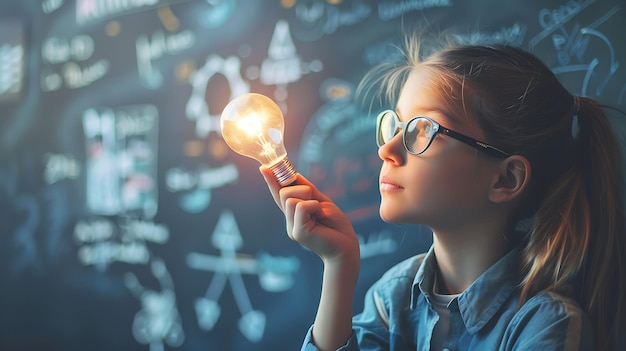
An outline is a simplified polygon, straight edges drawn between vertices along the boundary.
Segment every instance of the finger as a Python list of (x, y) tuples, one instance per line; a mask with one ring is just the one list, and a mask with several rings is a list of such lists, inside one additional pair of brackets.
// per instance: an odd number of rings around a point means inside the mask
[(287, 200), (293, 198), (303, 200), (309, 200), (312, 198), (311, 195), (313, 191), (311, 187), (306, 185), (292, 185), (292, 186), (281, 188), (279, 191), (279, 202), (281, 203), (283, 208), (285, 208)]
[(312, 198), (315, 198), (321, 201), (333, 201), (324, 194), (312, 183), (308, 179), (302, 175), (298, 173), (295, 181), (289, 186), (283, 187), (279, 184), (271, 170), (267, 167), (262, 165), (259, 169), (264, 179), (265, 180), (272, 195), (277, 204), (280, 206), (280, 203), (278, 194), (281, 188), (288, 188), (293, 187), (297, 185), (307, 185), (313, 189)]
[(273, 174), (269, 168), (264, 166), (259, 166), (259, 170), (264, 179), (273, 198), (277, 205), (282, 209), (282, 205), (280, 199), (279, 192), (281, 188), (280, 184), (278, 183)]
[(321, 215), (321, 205), (319, 201), (313, 200), (306, 201), (298, 201), (295, 205), (294, 213), (292, 218), (293, 222), (291, 237), (297, 241), (304, 244), (309, 240), (311, 233), (315, 228), (317, 224), (319, 215)]
[(285, 216), (286, 224), (285, 222), (287, 233), (290, 238), (296, 240), (293, 238), (294, 224), (294, 214), (299, 203), (310, 200), (312, 191), (311, 187), (306, 185), (293, 185), (288, 187), (284, 187), (279, 190), (279, 200)]
[(295, 240), (293, 235), (294, 231), (294, 216), (298, 202), (302, 201), (295, 198), (288, 198), (285, 202), (283, 211), (285, 216), (285, 223), (286, 231), (290, 239)]
[(297, 174), (297, 176), (296, 180), (293, 184), (292, 187), (296, 185), (304, 185), (310, 187), (312, 190), (311, 195), (311, 199), (316, 199), (320, 201), (328, 201), (332, 202), (332, 200), (322, 192), (311, 182), (305, 177), (301, 174)]
[[(299, 232), (313, 230), (318, 216), (325, 216), (321, 210), (322, 206), (320, 202), (316, 200), (308, 200), (305, 195), (302, 198), (298, 197), (289, 197), (285, 199), (284, 206), (284, 210), (286, 222), (286, 227), (288, 235), (292, 240), (298, 240), (294, 237)], [(303, 187), (302, 193), (308, 193), (310, 189), (309, 187)]]

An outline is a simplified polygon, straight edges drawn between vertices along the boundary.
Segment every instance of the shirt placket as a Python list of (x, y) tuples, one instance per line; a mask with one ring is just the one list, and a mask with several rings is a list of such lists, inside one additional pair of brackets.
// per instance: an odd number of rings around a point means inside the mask
[(448, 307), (450, 311), (450, 320), (449, 331), (441, 351), (458, 351), (459, 347), (458, 342), (465, 330), (465, 325), (462, 319), (458, 306), (457, 300), (455, 298)]

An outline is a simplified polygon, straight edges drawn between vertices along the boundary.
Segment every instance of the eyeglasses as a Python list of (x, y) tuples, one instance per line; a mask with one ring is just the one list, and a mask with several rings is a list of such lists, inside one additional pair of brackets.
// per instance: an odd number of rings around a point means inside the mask
[(437, 133), (442, 133), (497, 158), (504, 158), (512, 155), (495, 147), (444, 127), (429, 117), (421, 116), (414, 117), (407, 122), (401, 122), (395, 112), (391, 110), (387, 110), (380, 113), (377, 118), (377, 145), (380, 147), (387, 143), (402, 130), (402, 138), (405, 149), (410, 153), (416, 155), (424, 153), (431, 144)]

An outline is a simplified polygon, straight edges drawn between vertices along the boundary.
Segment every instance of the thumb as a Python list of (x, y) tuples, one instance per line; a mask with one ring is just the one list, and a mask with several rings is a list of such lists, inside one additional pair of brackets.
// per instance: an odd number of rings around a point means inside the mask
[(281, 187), (271, 170), (265, 166), (259, 166), (259, 170), (268, 187), (273, 198), (276, 203), (280, 208), (280, 201), (279, 192)]
[(312, 192), (311, 193), (311, 199), (315, 199), (322, 202), (332, 202), (332, 199), (331, 199), (322, 192), (311, 182), (305, 177), (302, 175), (298, 173), (296, 179), (292, 185), (305, 185), (311, 188)]

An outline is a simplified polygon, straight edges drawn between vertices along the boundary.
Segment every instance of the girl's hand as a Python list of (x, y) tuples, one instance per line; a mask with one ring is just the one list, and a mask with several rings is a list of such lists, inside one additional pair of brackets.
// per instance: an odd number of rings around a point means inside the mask
[(316, 346), (320, 349), (335, 350), (345, 344), (352, 332), (352, 315), (353, 295), (359, 273), (360, 261), (360, 253), (358, 239), (348, 218), (336, 205), (332, 200), (323, 194), (311, 183), (299, 173), (293, 186), (280, 187), (270, 170), (262, 166), (260, 170), (276, 203), (285, 215), (287, 232), (290, 238), (302, 244), (320, 256), (324, 263), (324, 273), (320, 300), (312, 334)]
[(332, 200), (322, 193), (302, 175), (298, 174), (294, 185), (282, 187), (278, 184), (268, 167), (261, 166), (260, 170), (278, 207), (283, 211), (286, 219), (286, 230), (290, 238), (300, 243), (314, 252), (326, 263), (341, 263), (358, 264), (359, 256), (359, 246), (358, 239), (351, 223), (347, 217)]

